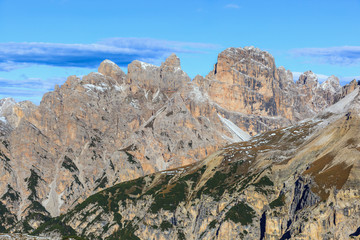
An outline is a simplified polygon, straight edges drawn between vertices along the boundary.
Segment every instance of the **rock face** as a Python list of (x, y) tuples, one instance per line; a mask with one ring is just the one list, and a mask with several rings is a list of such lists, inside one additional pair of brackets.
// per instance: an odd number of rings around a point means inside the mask
[(276, 68), (274, 59), (269, 53), (253, 47), (247, 47), (243, 48), (229, 48), (218, 55), (218, 62), (214, 65), (214, 70), (207, 75), (205, 79), (197, 78), (195, 80), (208, 94), (212, 100), (224, 109), (241, 113), (247, 120), (248, 124), (241, 127), (253, 135), (264, 131), (269, 130), (295, 122), (299, 120), (313, 116), (326, 107), (334, 103), (339, 99), (340, 89), (339, 80), (335, 77), (331, 77), (320, 86), (317, 76), (310, 71), (306, 72), (300, 76), (298, 81), (294, 84), (292, 73), (286, 70), (282, 67)]
[(160, 67), (142, 62), (137, 61), (132, 62), (128, 67), (127, 83), (131, 85), (132, 91), (145, 90), (150, 91), (154, 93), (158, 91), (168, 93), (172, 93), (178, 90), (182, 86), (187, 83), (191, 80), (185, 72), (181, 70), (179, 58), (173, 53), (170, 57), (168, 57), (164, 63), (162, 63)]
[(71, 212), (42, 225), (35, 233), (45, 236), (66, 235), (64, 228), (69, 233), (92, 239), (264, 239), (346, 239), (359, 236), (360, 217), (359, 187), (360, 179), (359, 171), (360, 121), (360, 95), (358, 87), (349, 95), (314, 118), (297, 125), (260, 134), (248, 141), (233, 144), (219, 150), (202, 161), (183, 167), (161, 172), (116, 185), (92, 196), (73, 208)]
[(355, 80), (353, 80), (348, 84), (344, 86), (343, 87), (341, 93), (341, 97), (343, 97), (347, 95), (353, 91), (360, 85), (358, 81), (354, 79)]
[(355, 89), (351, 86), (340, 90), (335, 78), (328, 79), (328, 84), (319, 85), (311, 72), (305, 73), (296, 84), (292, 79), (292, 73), (281, 67), (277, 69), (272, 55), (257, 49), (251, 47), (242, 49), (229, 48), (220, 54), (215, 69), (204, 78), (198, 75), (191, 83), (189, 76), (180, 68), (180, 59), (175, 55), (171, 55), (160, 67), (138, 61), (129, 64), (127, 75), (115, 64), (108, 60), (101, 63), (97, 73), (91, 73), (81, 79), (71, 75), (64, 84), (53, 91), (45, 94), (39, 106), (35, 106), (29, 102), (16, 103), (12, 100), (6, 99), (0, 102), (0, 155), (1, 163), (0, 177), (1, 219), (0, 224), (5, 230), (30, 232), (52, 217), (66, 212), (95, 192), (118, 183), (156, 172), (197, 162), (227, 144), (249, 140), (251, 135), (289, 125), (294, 122), (310, 117)]

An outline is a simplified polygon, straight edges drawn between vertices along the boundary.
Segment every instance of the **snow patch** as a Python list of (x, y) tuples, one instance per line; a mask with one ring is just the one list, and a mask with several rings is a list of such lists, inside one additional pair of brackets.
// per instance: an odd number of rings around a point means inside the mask
[(230, 130), (234, 137), (234, 140), (237, 141), (247, 141), (251, 138), (249, 134), (248, 134), (237, 126), (231, 121), (225, 118), (223, 118), (219, 113), (218, 116), (222, 123)]
[[(93, 91), (94, 89), (102, 92), (106, 91), (108, 89), (104, 86), (96, 86), (92, 84), (84, 84), (84, 86), (83, 84), (84, 88), (89, 89), (87, 90)], [(107, 86), (106, 83), (105, 85)]]
[(118, 91), (123, 92), (125, 89), (125, 87), (121, 85), (122, 86), (119, 86), (115, 85), (114, 87), (116, 91)]
[(110, 60), (107, 59), (103, 61), (103, 63), (112, 65), (117, 66), (115, 63)]
[(159, 95), (160, 91), (160, 89), (158, 89), (156, 93), (153, 95), (152, 102), (154, 102)]
[(0, 117), (0, 121), (4, 123), (7, 123), (7, 121), (5, 117)]
[(147, 63), (139, 61), (141, 65), (141, 68), (147, 70), (145, 69), (152, 68), (156, 68), (158, 67), (152, 64)]

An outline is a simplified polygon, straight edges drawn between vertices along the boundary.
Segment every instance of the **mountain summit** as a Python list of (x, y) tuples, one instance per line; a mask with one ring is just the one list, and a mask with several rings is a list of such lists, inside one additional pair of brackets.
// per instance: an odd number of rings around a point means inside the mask
[[(137, 61), (130, 63), (126, 74), (113, 62), (106, 60), (101, 63), (98, 70), (83, 77), (70, 76), (64, 84), (53, 91), (45, 94), (39, 106), (26, 102), (1, 101), (0, 142), (0, 159), (2, 180), (0, 184), (1, 212), (0, 224), (4, 231), (32, 232), (49, 219), (66, 213), (82, 202), (89, 196), (101, 190), (119, 183), (169, 169), (195, 164), (214, 153), (229, 144), (256, 139), (262, 133), (290, 126), (304, 119), (314, 117), (326, 108), (357, 90), (357, 81), (340, 89), (334, 76), (321, 86), (313, 72), (305, 72), (295, 84), (292, 79), (292, 73), (282, 67), (277, 68), (273, 57), (268, 53), (252, 47), (226, 49), (220, 53), (214, 68), (206, 77), (198, 76), (192, 81), (181, 68), (179, 58), (174, 54), (170, 56), (159, 66)], [(281, 159), (287, 157), (277, 152)], [(277, 158), (275, 153), (268, 159)], [(259, 159), (258, 164), (264, 164)], [(77, 226), (72, 229), (78, 231)]]

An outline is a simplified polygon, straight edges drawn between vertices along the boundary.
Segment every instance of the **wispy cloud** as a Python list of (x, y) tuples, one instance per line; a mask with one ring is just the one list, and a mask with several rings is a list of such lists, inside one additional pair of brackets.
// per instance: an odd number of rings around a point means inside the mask
[(223, 7), (226, 8), (239, 9), (240, 7), (240, 6), (236, 4), (228, 4)]
[(348, 77), (340, 77), (340, 83), (341, 85), (345, 85), (349, 83), (350, 82), (355, 79), (356, 80), (360, 80), (360, 76), (350, 76)]
[(211, 44), (187, 42), (183, 42), (169, 41), (145, 38), (110, 38), (97, 43), (89, 44), (73, 44), (51, 43), (36, 42), (14, 43), (0, 43), (0, 71), (10, 71), (15, 69), (32, 65), (44, 65), (62, 67), (79, 67), (92, 68), (97, 67), (102, 60), (106, 59), (110, 59), (121, 66), (125, 66), (134, 60), (140, 60), (152, 63), (158, 62), (171, 53), (200, 53), (210, 49), (216, 49), (218, 46)]
[(346, 66), (351, 65), (356, 65), (360, 64), (360, 46), (343, 46), (339, 47), (319, 48), (308, 48), (294, 49), (290, 52), (296, 57), (308, 57), (312, 58), (321, 63), (326, 63), (326, 64)]
[(29, 78), (25, 77), (24, 79), (17, 80), (13, 80), (2, 78), (0, 78), (0, 99), (7, 97), (11, 97), (18, 101), (27, 100), (32, 101), (37, 104), (41, 101), (42, 95), (47, 92), (53, 90), (55, 84), (61, 84), (65, 82), (66, 78), (49, 78), (45, 79), (33, 78)]

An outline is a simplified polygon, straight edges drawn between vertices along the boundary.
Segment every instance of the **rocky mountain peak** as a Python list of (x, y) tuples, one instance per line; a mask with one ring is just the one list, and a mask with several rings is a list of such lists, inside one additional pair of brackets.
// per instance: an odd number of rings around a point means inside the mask
[(166, 61), (162, 63), (162, 67), (163, 67), (167, 66), (165, 67), (181, 68), (180, 63), (180, 59), (176, 56), (177, 55), (173, 53), (165, 60)]
[(311, 88), (315, 88), (319, 86), (318, 78), (317, 75), (310, 70), (309, 70), (300, 75), (299, 79), (295, 82), (299, 85), (303, 85), (307, 86)]
[(338, 92), (341, 88), (339, 80), (339, 78), (333, 75), (331, 76), (321, 84), (322, 89), (326, 90), (324, 91), (329, 91), (333, 93), (334, 93)]
[(121, 84), (124, 83), (124, 82), (126, 78), (126, 74), (122, 71), (120, 67), (113, 62), (109, 60), (104, 60), (100, 65), (98, 69), (98, 72), (106, 76), (112, 77), (115, 80), (119, 83)]
[(243, 48), (230, 48), (226, 49), (218, 55), (218, 60), (214, 67), (213, 71), (209, 73), (208, 78), (212, 78), (218, 81), (225, 82), (230, 84), (234, 84), (238, 83), (238, 79), (248, 79), (247, 77), (257, 78), (260, 81), (266, 81), (270, 79), (273, 79), (276, 74), (276, 68), (274, 58), (268, 53), (257, 48), (251, 47), (245, 47)]
[(139, 61), (133, 61), (128, 67), (128, 73), (126, 82), (131, 85), (132, 91), (138, 91), (139, 89), (148, 90), (155, 92), (159, 90), (169, 92), (173, 92), (177, 90), (186, 83), (191, 80), (185, 72), (181, 70), (180, 63), (180, 59), (174, 54), (172, 54), (162, 63), (160, 67), (150, 64)]
[[(292, 73), (284, 68), (276, 68), (274, 58), (268, 53), (252, 47), (230, 48), (219, 54), (218, 61), (213, 71), (206, 77), (196, 76), (192, 83), (186, 73), (180, 69), (180, 59), (174, 53), (158, 66), (139, 61), (133, 61), (128, 67), (127, 75), (113, 62), (106, 60), (101, 63), (98, 72), (90, 73), (81, 79), (75, 76), (70, 76), (61, 88), (44, 95), (43, 100), (38, 107), (26, 103), (13, 105), (11, 115), (14, 119), (6, 118), (7, 123), (0, 122), (0, 138), (2, 130), (8, 137), (8, 142), (0, 142), (0, 148), (6, 161), (0, 161), (1, 176), (0, 187), (0, 195), (1, 199), (9, 195), (10, 187), (20, 196), (16, 201), (10, 202), (1, 201), (13, 215), (32, 223), (31, 217), (40, 209), (44, 217), (57, 216), (96, 191), (123, 181), (137, 178), (143, 175), (192, 163), (210, 155), (225, 144), (240, 141), (263, 132), (280, 128), (314, 115), (334, 102), (334, 94), (319, 88), (315, 91), (306, 84), (295, 84), (292, 79)], [(310, 71), (304, 74), (303, 82), (317, 82), (316, 76)], [(36, 229), (38, 223), (46, 220), (36, 220), (31, 228)], [(356, 81), (347, 88), (347, 92), (357, 85)], [(336, 84), (335, 78), (328, 81), (331, 85)], [(4, 225), (0, 213), (0, 226)]]
[(12, 109), (12, 106), (16, 104), (16, 101), (12, 98), (3, 98), (5, 99), (0, 99), (0, 116), (3, 116), (6, 112), (10, 110), (11, 107)]
[(66, 81), (62, 86), (63, 87), (68, 88), (72, 88), (76, 85), (81, 81), (81, 79), (75, 75), (72, 75), (68, 77)]
[(341, 92), (341, 97), (343, 97), (354, 91), (360, 84), (360, 82), (355, 79), (354, 78), (351, 82), (342, 87)]

